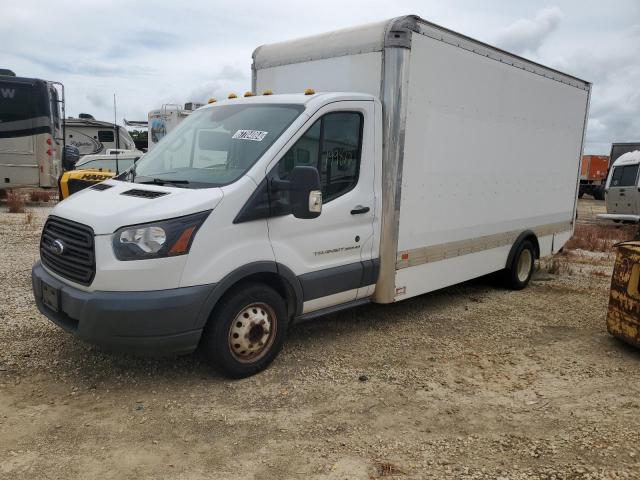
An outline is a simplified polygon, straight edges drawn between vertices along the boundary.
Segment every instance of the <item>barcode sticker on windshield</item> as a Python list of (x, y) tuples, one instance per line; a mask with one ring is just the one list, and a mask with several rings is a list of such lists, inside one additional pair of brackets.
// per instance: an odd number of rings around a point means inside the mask
[(264, 131), (250, 130), (237, 130), (232, 137), (234, 139), (238, 139), (256, 141), (262, 141), (268, 133)]

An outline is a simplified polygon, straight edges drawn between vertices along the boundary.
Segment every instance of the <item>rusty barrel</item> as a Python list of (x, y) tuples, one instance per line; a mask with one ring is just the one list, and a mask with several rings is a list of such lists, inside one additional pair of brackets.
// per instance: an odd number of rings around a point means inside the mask
[(640, 347), (640, 251), (640, 241), (631, 241), (618, 244), (615, 264), (611, 282), (610, 297), (607, 318), (607, 329), (609, 333), (635, 346)]

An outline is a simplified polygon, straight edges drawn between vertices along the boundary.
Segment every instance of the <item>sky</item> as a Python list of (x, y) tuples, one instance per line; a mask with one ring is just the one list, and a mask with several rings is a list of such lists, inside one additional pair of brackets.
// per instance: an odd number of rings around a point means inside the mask
[(146, 120), (148, 112), (166, 103), (204, 102), (210, 97), (224, 98), (231, 92), (241, 94), (251, 88), (251, 54), (256, 46), (413, 13), (435, 23), (573, 75), (593, 83), (585, 154), (609, 154), (611, 141), (640, 141), (640, 0), (578, 1), (451, 0), (447, 1), (388, 0), (303, 2), (297, 1), (177, 1), (147, 0), (55, 1), (23, 0), (19, 2), (4, 2), (0, 7), (0, 68), (10, 68), (18, 75), (64, 82), (66, 92), (67, 116), (89, 113), (101, 120), (113, 120), (113, 94), (117, 99), (117, 120)]

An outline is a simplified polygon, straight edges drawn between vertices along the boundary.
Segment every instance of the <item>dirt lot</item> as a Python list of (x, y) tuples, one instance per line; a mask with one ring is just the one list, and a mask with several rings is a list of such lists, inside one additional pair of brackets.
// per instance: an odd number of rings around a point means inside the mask
[(590, 240), (589, 233), (553, 262), (545, 262), (528, 289), (520, 292), (503, 291), (490, 279), (482, 279), (390, 306), (367, 306), (295, 327), (280, 357), (268, 371), (244, 381), (228, 381), (213, 374), (196, 356), (158, 360), (112, 355), (81, 343), (48, 322), (36, 310), (31, 299), (30, 267), (37, 256), (38, 234), (47, 210), (39, 209), (28, 224), (25, 214), (0, 213), (0, 273), (0, 478), (17, 479), (55, 478), (74, 479), (99, 478), (235, 479), (510, 478), (571, 479), (640, 477), (640, 352), (611, 338), (604, 330), (612, 256)]

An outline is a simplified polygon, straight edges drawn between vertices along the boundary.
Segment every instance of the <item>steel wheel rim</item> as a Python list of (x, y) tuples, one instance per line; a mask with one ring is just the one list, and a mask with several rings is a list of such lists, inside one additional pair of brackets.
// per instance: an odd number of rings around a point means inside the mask
[(229, 330), (228, 341), (229, 349), (233, 357), (238, 361), (244, 363), (251, 363), (263, 357), (269, 350), (274, 341), (277, 329), (276, 316), (273, 308), (266, 304), (262, 303), (252, 303), (241, 310), (234, 319)]
[(525, 249), (521, 251), (518, 261), (517, 270), (517, 276), (519, 281), (522, 282), (526, 281), (530, 273), (532, 265), (532, 254), (529, 249)]

